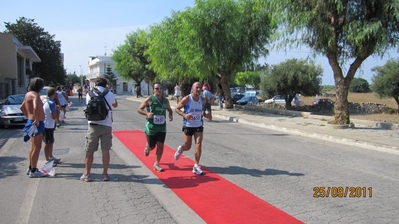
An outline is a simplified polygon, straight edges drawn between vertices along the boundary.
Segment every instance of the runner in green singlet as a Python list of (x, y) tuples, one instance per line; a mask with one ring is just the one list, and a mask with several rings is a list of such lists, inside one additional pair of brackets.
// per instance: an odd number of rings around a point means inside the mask
[(169, 121), (173, 121), (173, 115), (172, 110), (170, 106), (169, 100), (162, 95), (162, 87), (161, 83), (157, 82), (153, 86), (153, 95), (149, 96), (139, 107), (137, 111), (138, 113), (146, 116), (145, 129), (146, 136), (147, 142), (144, 152), (145, 156), (148, 156), (151, 150), (153, 150), (157, 145), (156, 156), (156, 160), (153, 167), (155, 171), (161, 172), (165, 170), (160, 167), (159, 163), (161, 159), (163, 153), (164, 143), (166, 135), (166, 111), (168, 111)]

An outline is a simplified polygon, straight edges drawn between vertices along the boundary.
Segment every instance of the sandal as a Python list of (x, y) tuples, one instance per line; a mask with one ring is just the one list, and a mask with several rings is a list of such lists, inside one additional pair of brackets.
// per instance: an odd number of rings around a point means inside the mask
[(110, 179), (108, 175), (109, 174), (106, 174), (102, 176), (102, 180), (105, 181), (109, 181)]

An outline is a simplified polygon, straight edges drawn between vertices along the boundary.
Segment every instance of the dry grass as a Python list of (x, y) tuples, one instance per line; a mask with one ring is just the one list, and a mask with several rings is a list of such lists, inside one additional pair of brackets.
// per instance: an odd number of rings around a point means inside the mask
[[(367, 102), (377, 103), (384, 104), (388, 107), (392, 108), (397, 109), (398, 107), (394, 99), (392, 98), (385, 98), (381, 99), (374, 95), (374, 93), (349, 93), (348, 97), (348, 101), (356, 103)], [(352, 115), (351, 118), (354, 119), (370, 120), (382, 122), (388, 122), (395, 123), (399, 124), (399, 115), (393, 114), (371, 114), (369, 115)], [(299, 97), (302, 101), (303, 105), (311, 105), (315, 97)], [(335, 102), (336, 101), (335, 97), (322, 97), (324, 98), (328, 98), (334, 101)], [(333, 92), (328, 92), (331, 93), (335, 93)]]

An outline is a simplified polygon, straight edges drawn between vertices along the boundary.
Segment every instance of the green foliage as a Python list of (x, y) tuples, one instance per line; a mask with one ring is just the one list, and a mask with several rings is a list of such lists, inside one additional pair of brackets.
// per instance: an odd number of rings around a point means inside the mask
[(119, 46), (114, 52), (112, 58), (115, 63), (115, 69), (120, 75), (126, 79), (133, 79), (136, 83), (140, 83), (144, 79), (149, 79), (151, 82), (155, 77), (155, 73), (150, 69), (150, 65), (148, 57), (143, 53), (148, 49), (150, 41), (150, 37), (147, 31), (142, 30), (138, 30), (127, 35), (127, 39), (125, 41), (123, 45)]
[(260, 81), (260, 77), (261, 71), (248, 71), (244, 72), (240, 72), (236, 73), (235, 78), (235, 83), (239, 85), (240, 86), (245, 86), (245, 84), (249, 84), (253, 86), (257, 89), (259, 88)]
[[(303, 1), (281, 0), (257, 0), (257, 7), (265, 6), (270, 8), (272, 24), (280, 26), (279, 32), (274, 36), (278, 41), (276, 47), (287, 48), (305, 45), (312, 49), (312, 53), (326, 56), (334, 72), (334, 77), (336, 88), (337, 101), (335, 107), (335, 123), (339, 124), (343, 124), (349, 120), (348, 98), (347, 90), (358, 69), (361, 65), (370, 55), (374, 54), (383, 55), (386, 50), (397, 46), (399, 39), (399, 9), (397, 0), (372, 1), (352, 0), (354, 1), (340, 0), (311, 0)], [(344, 77), (342, 69), (343, 65), (350, 65)]]
[(109, 65), (108, 65), (106, 70), (106, 74), (104, 74), (104, 78), (108, 79), (107, 80), (108, 85), (111, 87), (116, 85), (116, 79), (115, 81), (116, 76), (112, 70), (111, 66)]
[(287, 96), (286, 101), (286, 105), (288, 109), (291, 105), (292, 98), (297, 94), (310, 95), (314, 95), (320, 92), (321, 77), (323, 70), (320, 66), (316, 66), (313, 62), (309, 63), (304, 60), (295, 59), (291, 59), (273, 66), (269, 69), (265, 70), (261, 75), (261, 81), (260, 88), (264, 97), (271, 97), (277, 94)]
[(349, 88), (349, 92), (364, 93), (370, 92), (370, 87), (368, 81), (362, 78), (354, 78), (351, 83)]
[(372, 68), (372, 71), (376, 73), (372, 78), (373, 83), (372, 88), (373, 92), (377, 94), (378, 97), (390, 97), (394, 98), (397, 103), (399, 108), (399, 60), (388, 60), (385, 65)]
[(5, 26), (6, 28), (5, 33), (11, 33), (24, 45), (31, 46), (41, 60), (41, 63), (33, 63), (33, 72), (32, 76), (37, 76), (43, 78), (46, 84), (64, 84), (65, 78), (64, 70), (61, 59), (61, 42), (54, 40), (54, 36), (45, 31), (42, 27), (38, 26), (38, 24), (34, 22), (34, 19), (29, 19), (24, 17), (20, 17), (15, 23), (5, 22)]

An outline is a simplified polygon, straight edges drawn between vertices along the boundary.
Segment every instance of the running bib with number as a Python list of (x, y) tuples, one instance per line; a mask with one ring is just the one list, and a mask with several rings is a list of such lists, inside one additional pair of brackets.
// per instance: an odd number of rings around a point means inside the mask
[(160, 125), (165, 123), (165, 116), (163, 115), (154, 115), (153, 122), (155, 124)]
[(191, 120), (196, 121), (202, 120), (201, 119), (201, 115), (193, 115), (191, 119)]

